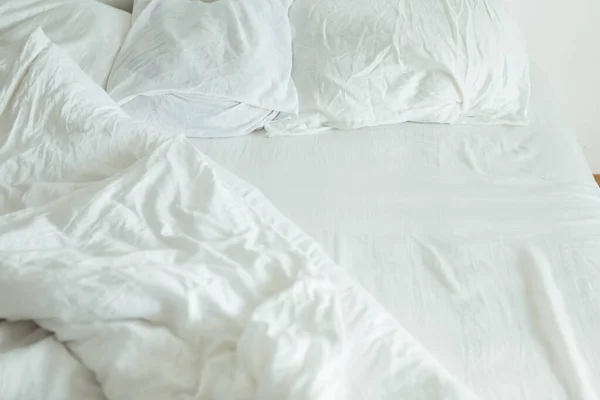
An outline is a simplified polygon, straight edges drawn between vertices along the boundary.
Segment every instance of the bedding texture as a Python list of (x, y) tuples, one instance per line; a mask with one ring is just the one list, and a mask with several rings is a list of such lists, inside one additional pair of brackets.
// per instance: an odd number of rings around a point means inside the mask
[(111, 69), (121, 45), (130, 27), (131, 21), (130, 14), (95, 1), (81, 0), (1, 0), (0, 5), (0, 43), (8, 43), (25, 39), (37, 28), (41, 26), (52, 41), (62, 47), (96, 83), (105, 88)]
[(526, 125), (529, 94), (529, 69), (524, 40), (520, 34), (515, 20), (501, 0), (319, 0), (296, 0), (290, 11), (293, 39), (294, 62), (293, 77), (299, 93), (299, 115), (281, 115), (266, 127), (270, 135), (311, 133), (333, 128), (348, 129), (412, 121), (429, 123)]
[(244, 135), (262, 127), (279, 112), (297, 113), (297, 93), (291, 77), (292, 64), (291, 33), (287, 13), (292, 0), (272, 0), (256, 1), (222, 0), (211, 2), (179, 0), (138, 1), (134, 3), (132, 28), (118, 57), (110, 77), (108, 90), (112, 97), (134, 118), (154, 124), (166, 132), (184, 133), (189, 136), (216, 137)]
[(394, 319), (324, 254), (318, 245), (272, 207), (261, 194), (217, 167), (182, 136), (167, 136), (131, 119), (38, 29), (23, 46), (2, 47), (0, 67), (0, 295), (1, 376), (11, 380), (0, 387), (1, 399), (224, 399), (477, 399), (469, 390), (447, 373)]
[(543, 76), (533, 66), (530, 126), (475, 126), (407, 123), (352, 130), (335, 130), (326, 134), (270, 138), (255, 134), (233, 140), (193, 140), (194, 145), (212, 159), (258, 189), (286, 215), (322, 245), (327, 254), (370, 293), (446, 368), (482, 400), (587, 400), (600, 398), (600, 193), (570, 123), (562, 117), (560, 105)]

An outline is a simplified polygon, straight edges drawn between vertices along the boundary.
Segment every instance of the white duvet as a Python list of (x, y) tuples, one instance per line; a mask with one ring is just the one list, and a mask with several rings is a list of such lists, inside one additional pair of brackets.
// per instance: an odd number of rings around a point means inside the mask
[(420, 399), (471, 399), (475, 398), (410, 337), (381, 307), (323, 254), (318, 245), (282, 216), (257, 192), (215, 166), (182, 137), (165, 138), (130, 119), (38, 30), (24, 45), (0, 50), (0, 320), (0, 399), (14, 399)]

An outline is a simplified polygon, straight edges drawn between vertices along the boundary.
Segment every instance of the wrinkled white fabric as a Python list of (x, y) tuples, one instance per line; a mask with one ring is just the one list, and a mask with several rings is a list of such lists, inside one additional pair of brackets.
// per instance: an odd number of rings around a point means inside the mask
[(25, 39), (38, 27), (42, 27), (50, 39), (67, 51), (70, 57), (97, 83), (102, 87), (106, 87), (108, 77), (120, 47), (130, 27), (131, 21), (131, 14), (94, 1), (68, 0), (1, 0), (0, 5), (0, 45)]
[(106, 400), (91, 371), (84, 366), (51, 334), (30, 321), (22, 321), (16, 322), (0, 321), (0, 395), (2, 399), (21, 399), (26, 400), (49, 399), (53, 400), (68, 399)]
[(131, 117), (153, 124), (166, 132), (183, 133), (189, 136), (216, 137), (244, 135), (262, 127), (280, 111), (297, 113), (297, 93), (291, 77), (292, 63), (291, 34), (287, 13), (292, 0), (263, 0), (259, 1), (221, 0), (214, 2), (179, 0), (139, 0), (134, 3), (132, 28), (115, 63), (109, 82), (109, 93)]
[(20, 51), (13, 47), (0, 51), (0, 243), (0, 319), (31, 320), (54, 335), (56, 351), (48, 347), (16, 359), (0, 354), (0, 371), (9, 368), (26, 376), (0, 389), (1, 399), (52, 398), (31, 377), (28, 362), (47, 362), (57, 369), (72, 368), (83, 387), (71, 386), (53, 398), (64, 400), (87, 398), (84, 392), (95, 393), (88, 374), (72, 366), (73, 359), (64, 355), (65, 347), (96, 377), (106, 399), (368, 399), (476, 399), (470, 391), (448, 374), (374, 300), (327, 258), (318, 245), (278, 212), (258, 193), (218, 168), (182, 136), (168, 137), (129, 118), (38, 30)]
[(299, 94), (299, 115), (281, 115), (266, 127), (270, 135), (311, 133), (333, 128), (347, 129), (407, 122), (526, 125), (529, 94), (529, 72), (525, 43), (513, 18), (501, 0), (296, 0), (289, 12), (293, 33), (294, 68), (293, 75)]
[(452, 373), (484, 400), (596, 400), (600, 394), (600, 242), (600, 194), (572, 127), (561, 115), (561, 107), (546, 81), (532, 68), (531, 124), (527, 127), (402, 124), (293, 137), (267, 138), (259, 134), (233, 140), (193, 140), (195, 147), (261, 191), (284, 213), (324, 247), (325, 251), (368, 291)]

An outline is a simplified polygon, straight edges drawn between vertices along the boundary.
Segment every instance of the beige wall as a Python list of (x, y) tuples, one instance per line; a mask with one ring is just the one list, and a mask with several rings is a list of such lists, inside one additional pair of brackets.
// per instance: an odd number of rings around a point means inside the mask
[(545, 72), (567, 116), (575, 125), (578, 137), (594, 173), (600, 174), (600, 0), (511, 0), (514, 12), (519, 21), (523, 32), (528, 42), (530, 58)]

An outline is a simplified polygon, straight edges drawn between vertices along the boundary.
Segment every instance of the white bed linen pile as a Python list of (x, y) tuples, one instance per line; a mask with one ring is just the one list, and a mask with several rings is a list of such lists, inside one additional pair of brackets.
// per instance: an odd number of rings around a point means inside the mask
[(25, 39), (38, 28), (42, 28), (51, 40), (65, 50), (74, 61), (97, 83), (102, 87), (106, 87), (107, 81), (117, 54), (131, 26), (131, 17), (129, 13), (95, 1), (69, 0), (1, 0), (0, 5), (0, 45)]
[(476, 399), (472, 394), (444, 371), (398, 324), (324, 255), (318, 246), (281, 215), (257, 192), (226, 173), (217, 174), (209, 161), (181, 136), (168, 138), (131, 120), (73, 63), (38, 30), (25, 45), (2, 49), (0, 67), (0, 319), (0, 397), (4, 399), (281, 399)]

